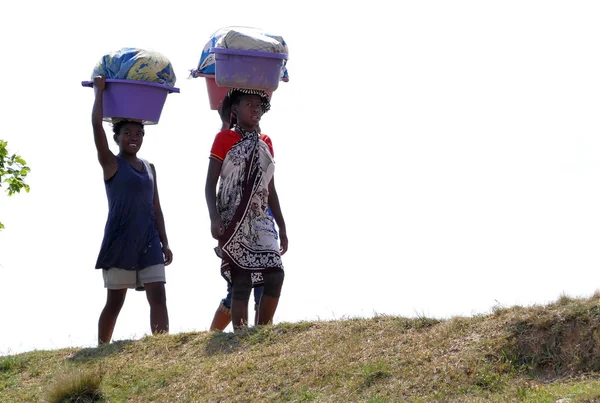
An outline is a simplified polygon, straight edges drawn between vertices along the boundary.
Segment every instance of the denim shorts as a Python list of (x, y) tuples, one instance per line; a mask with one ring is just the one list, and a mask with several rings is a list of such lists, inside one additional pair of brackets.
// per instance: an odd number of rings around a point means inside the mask
[[(232, 291), (232, 287), (230, 283), (227, 283), (227, 294), (226, 298), (222, 299), (222, 304), (229, 309), (231, 309)], [(260, 302), (261, 296), (262, 296), (264, 287), (262, 286), (258, 286), (254, 288), (254, 290), (255, 310), (257, 310)]]

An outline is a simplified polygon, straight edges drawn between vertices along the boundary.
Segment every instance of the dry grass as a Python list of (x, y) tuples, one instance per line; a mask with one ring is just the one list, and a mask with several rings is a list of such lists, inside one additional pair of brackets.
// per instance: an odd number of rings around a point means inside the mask
[(55, 382), (51, 384), (47, 391), (44, 394), (43, 398), (45, 403), (92, 403), (104, 401), (104, 395), (101, 386), (103, 376), (102, 372), (95, 370), (86, 370), (76, 369), (76, 370), (60, 375)]
[(511, 352), (513, 360), (518, 364), (524, 365), (537, 376), (552, 379), (558, 377), (566, 377), (584, 373), (593, 373), (600, 370), (600, 313), (599, 294), (588, 300), (578, 300), (562, 296), (557, 302), (546, 307), (537, 307), (523, 311), (520, 318), (514, 320), (511, 326), (511, 336), (514, 341)]
[[(98, 348), (35, 352), (0, 358), (0, 402), (39, 402), (51, 386), (60, 384), (63, 375), (102, 369), (104, 375), (93, 389), (102, 388), (106, 402), (153, 402), (304, 402), (429, 402), (433, 401), (472, 402), (555, 402), (560, 399), (568, 403), (600, 401), (600, 386), (597, 375), (600, 365), (600, 345), (598, 331), (600, 324), (600, 295), (587, 299), (560, 298), (557, 302), (544, 307), (495, 308), (491, 314), (440, 321), (423, 317), (412, 319), (383, 316), (367, 319), (353, 319), (341, 321), (286, 323), (249, 330), (244, 336), (208, 332), (149, 337), (135, 342), (120, 342)], [(61, 385), (60, 390), (76, 390)]]

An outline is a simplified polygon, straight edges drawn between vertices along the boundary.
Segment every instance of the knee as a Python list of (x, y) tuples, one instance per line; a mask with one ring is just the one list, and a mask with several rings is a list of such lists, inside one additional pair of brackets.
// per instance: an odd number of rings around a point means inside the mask
[(116, 297), (110, 298), (110, 296), (107, 300), (104, 310), (110, 314), (113, 315), (117, 315), (120, 311), (124, 303), (124, 298), (114, 298)]
[(279, 271), (269, 272), (264, 274), (264, 288), (263, 295), (271, 297), (276, 298), (280, 297), (282, 287), (285, 275), (282, 270), (277, 270)]
[(233, 278), (232, 291), (232, 299), (237, 300), (248, 301), (252, 290), (252, 282), (250, 276), (238, 275)]
[(151, 286), (148, 284), (145, 285), (146, 289), (147, 299), (151, 306), (166, 306), (166, 293), (165, 288), (163, 283), (159, 283), (161, 284), (156, 284)]

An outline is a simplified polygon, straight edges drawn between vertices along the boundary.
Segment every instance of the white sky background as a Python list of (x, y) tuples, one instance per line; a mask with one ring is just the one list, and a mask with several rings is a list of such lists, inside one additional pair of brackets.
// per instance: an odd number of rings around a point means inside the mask
[[(210, 110), (204, 79), (187, 79), (190, 69), (196, 68), (203, 45), (217, 28), (232, 25), (256, 26), (284, 36), (290, 47), (290, 83), (281, 83), (260, 126), (274, 140), (277, 182), (291, 246), (285, 258), (286, 279), (275, 321), (323, 320), (379, 314), (444, 317), (486, 312), (498, 302), (507, 306), (550, 302), (562, 294), (589, 297), (600, 285), (600, 186), (600, 114), (600, 3), (589, 1), (451, 1), (334, 3), (320, 1), (203, 2), (105, 1), (101, 3), (62, 1), (11, 2), (0, 10), (1, 135), (11, 150), (23, 156), (31, 168), (31, 193), (9, 198), (0, 194), (0, 219), (7, 227), (0, 234), (0, 354), (40, 349), (96, 345), (98, 317), (106, 299), (101, 272), (94, 269), (107, 214), (107, 201), (89, 124), (94, 91), (80, 86), (104, 53), (128, 46), (158, 50), (173, 62), (181, 93), (169, 95), (158, 126), (149, 126), (140, 156), (156, 164), (159, 190), (174, 262), (167, 270), (167, 295), (172, 333), (206, 330), (226, 289), (213, 248), (203, 191), (209, 151), (221, 120)], [(149, 333), (149, 311), (144, 293), (130, 291), (116, 326), (114, 340), (137, 338)]]

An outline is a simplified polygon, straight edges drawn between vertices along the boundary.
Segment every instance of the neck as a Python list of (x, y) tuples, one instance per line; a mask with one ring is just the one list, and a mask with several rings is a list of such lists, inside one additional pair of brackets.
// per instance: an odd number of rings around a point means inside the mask
[(137, 162), (138, 160), (138, 159), (136, 154), (125, 153), (121, 151), (119, 154), (119, 157), (131, 163), (132, 162)]
[(236, 125), (242, 129), (247, 132), (251, 132), (256, 130), (256, 126), (248, 126), (241, 124), (237, 123), (239, 124)]

